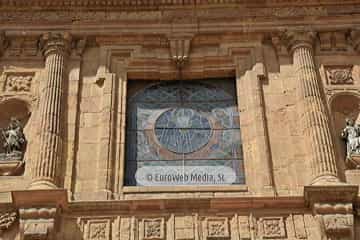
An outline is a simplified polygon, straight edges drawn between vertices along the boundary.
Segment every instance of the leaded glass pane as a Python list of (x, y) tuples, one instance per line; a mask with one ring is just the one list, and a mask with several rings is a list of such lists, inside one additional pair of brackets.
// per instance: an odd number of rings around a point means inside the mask
[[(230, 81), (219, 81), (183, 82), (168, 82), (152, 85), (131, 97), (128, 101), (126, 168), (126, 185), (189, 185), (198, 184), (202, 185), (223, 184), (244, 184), (243, 165), (243, 157), (239, 123), (239, 116), (233, 87)], [(200, 173), (207, 174), (206, 170), (213, 173), (222, 170), (228, 180), (223, 182), (208, 179), (204, 182), (200, 182), (195, 179), (187, 179), (183, 176), (195, 176)], [(161, 172), (168, 172), (175, 175), (159, 177), (162, 181), (149, 183), (144, 174), (145, 170), (154, 174), (161, 176)]]

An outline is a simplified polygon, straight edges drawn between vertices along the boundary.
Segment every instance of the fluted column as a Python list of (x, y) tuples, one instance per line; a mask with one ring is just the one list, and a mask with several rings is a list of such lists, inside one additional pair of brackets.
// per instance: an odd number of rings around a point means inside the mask
[(40, 120), (40, 129), (39, 154), (33, 170), (33, 181), (30, 188), (37, 189), (56, 188), (57, 186), (58, 168), (60, 164), (62, 145), (62, 135), (61, 131), (62, 127), (62, 108), (63, 102), (62, 98), (63, 90), (65, 66), (66, 58), (69, 52), (71, 39), (69, 35), (65, 34), (58, 34), (48, 33), (43, 36), (41, 40), (43, 52), (45, 59), (45, 74), (42, 85), (40, 96), (40, 110), (39, 114)]
[(337, 172), (335, 148), (331, 133), (329, 115), (324, 100), (315, 64), (313, 53), (313, 45), (316, 35), (314, 32), (292, 32), (286, 34), (287, 43), (292, 54), (298, 82), (297, 92), (299, 104), (299, 120), (301, 132), (305, 137), (306, 146), (309, 153), (309, 158), (313, 180), (312, 185), (325, 184), (333, 182), (339, 182)]

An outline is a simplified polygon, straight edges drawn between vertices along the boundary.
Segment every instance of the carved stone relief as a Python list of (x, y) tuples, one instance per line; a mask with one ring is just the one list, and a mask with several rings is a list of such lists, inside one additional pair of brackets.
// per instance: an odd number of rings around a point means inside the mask
[(264, 217), (259, 219), (258, 224), (259, 233), (262, 237), (266, 239), (279, 238), (285, 238), (286, 236), (286, 232), (285, 225), (283, 217)]
[(142, 219), (142, 229), (143, 227), (142, 235), (142, 239), (145, 240), (157, 240), (164, 239), (165, 233), (165, 222), (164, 218), (145, 218), (147, 219)]
[(34, 73), (10, 73), (6, 75), (5, 85), (4, 90), (7, 91), (12, 91), (19, 92), (23, 91), (25, 92), (29, 92), (31, 88), (31, 84), (34, 76)]
[(206, 239), (218, 239), (229, 238), (230, 236), (229, 226), (229, 222), (227, 217), (209, 217), (205, 219), (204, 225), (204, 229), (203, 229)]
[(84, 234), (84, 238), (87, 240), (106, 240), (110, 239), (111, 225), (111, 220), (106, 218), (102, 218), (98, 219), (94, 218), (95, 219), (80, 219), (79, 222), (80, 227), (81, 227)]
[(352, 74), (353, 70), (353, 66), (326, 66), (325, 69), (326, 73), (327, 83), (331, 85), (341, 85), (354, 84), (354, 80)]

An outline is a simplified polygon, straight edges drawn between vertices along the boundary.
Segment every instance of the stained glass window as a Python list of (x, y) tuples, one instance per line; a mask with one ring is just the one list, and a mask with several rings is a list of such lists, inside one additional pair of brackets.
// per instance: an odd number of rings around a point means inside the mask
[(243, 158), (241, 138), (235, 88), (233, 81), (227, 79), (223, 80), (191, 81), (170, 81), (151, 85), (129, 96), (127, 112), (126, 185), (131, 186), (149, 185), (153, 186), (168, 185), (209, 185), (244, 184)]

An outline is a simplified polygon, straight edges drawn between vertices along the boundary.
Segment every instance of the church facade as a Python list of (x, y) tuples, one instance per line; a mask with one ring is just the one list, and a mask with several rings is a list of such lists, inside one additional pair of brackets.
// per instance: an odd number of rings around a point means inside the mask
[(359, 193), (360, 173), (360, 3), (356, 0), (139, 0), (0, 0), (0, 239), (133, 240), (253, 240), (263, 239), (354, 240), (360, 238)]

